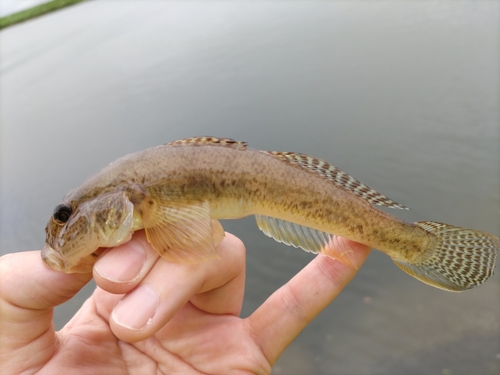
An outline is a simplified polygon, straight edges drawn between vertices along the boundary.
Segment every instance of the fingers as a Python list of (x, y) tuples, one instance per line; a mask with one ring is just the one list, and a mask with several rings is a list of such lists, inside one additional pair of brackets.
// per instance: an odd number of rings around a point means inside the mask
[[(327, 305), (331, 303), (358, 271), (348, 267), (336, 260), (322, 255), (319, 255), (285, 285), (270, 296), (248, 319), (250, 325), (262, 349), (264, 354), (271, 364), (274, 364), (283, 351), (298, 335)], [(370, 248), (361, 244), (338, 237), (336, 244), (351, 248), (354, 252), (353, 257), (357, 265), (361, 266), (369, 254)]]
[(198, 293), (189, 300), (194, 306), (203, 311), (214, 314), (230, 314), (238, 316), (240, 314), (243, 301), (244, 294), (246, 263), (246, 252), (245, 247), (241, 240), (233, 235), (226, 232), (225, 238), (218, 247), (218, 252), (222, 261), (216, 259), (214, 262), (215, 267), (210, 267), (205, 274), (204, 281)]
[(158, 253), (151, 248), (146, 239), (144, 231), (137, 231), (129, 242), (121, 246), (107, 250), (100, 255), (94, 267), (93, 273), (95, 282), (103, 289), (114, 294), (122, 294), (127, 293), (134, 289), (144, 278), (155, 264), (159, 257)]
[(217, 248), (220, 258), (196, 264), (179, 264), (167, 262), (157, 255), (147, 242), (144, 234), (139, 233), (128, 243), (108, 251), (95, 265), (94, 276), (97, 284), (104, 290), (114, 293), (127, 293), (112, 311), (104, 312), (109, 314), (110, 326), (117, 337), (129, 343), (145, 339), (158, 331), (189, 301), (198, 308), (210, 313), (239, 314), (243, 298), (245, 270), (245, 253), (243, 243), (229, 233)]
[[(44, 348), (44, 354), (54, 341), (54, 330), (52, 326), (52, 308), (70, 299), (91, 279), (92, 274), (67, 274), (50, 269), (42, 262), (40, 251), (32, 251), (12, 254), (8, 254), (0, 258), (0, 338), (1, 356), (9, 356), (11, 351), (21, 348), (29, 344), (32, 348), (28, 357), (32, 358), (32, 353), (38, 352), (38, 348)], [(0, 363), (8, 359), (0, 357)]]

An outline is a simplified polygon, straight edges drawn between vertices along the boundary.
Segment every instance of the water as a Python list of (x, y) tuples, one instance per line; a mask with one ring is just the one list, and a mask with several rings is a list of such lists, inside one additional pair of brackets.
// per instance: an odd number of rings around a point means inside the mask
[[(2, 253), (40, 248), (44, 242), (44, 227), (53, 208), (65, 193), (107, 163), (127, 153), (192, 135), (218, 135), (244, 140), (256, 148), (304, 152), (326, 159), (389, 197), (412, 208), (409, 212), (395, 212), (408, 221), (435, 220), (500, 234), (499, 28), (499, 4), (495, 2), (376, 2), (238, 2), (234, 3), (90, 1), (2, 31), (1, 38), (1, 117), (0, 244)], [(500, 370), (500, 271), (480, 288), (460, 294), (448, 293), (426, 286), (401, 272), (385, 255), (375, 251), (342, 295), (318, 316), (289, 347), (272, 370), (277, 374), (498, 374)], [(243, 311), (245, 317), (312, 259), (311, 255), (273, 242), (259, 232), (252, 218), (225, 222), (223, 227), (242, 238), (248, 249), (247, 285)], [(93, 290), (90, 284), (76, 298), (56, 310), (56, 324), (60, 328)]]

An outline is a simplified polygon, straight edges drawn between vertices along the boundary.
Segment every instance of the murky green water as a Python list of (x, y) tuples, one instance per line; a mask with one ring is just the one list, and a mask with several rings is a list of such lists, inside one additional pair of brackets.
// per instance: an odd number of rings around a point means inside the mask
[[(127, 153), (188, 136), (217, 135), (248, 141), (252, 147), (303, 152), (326, 159), (389, 197), (413, 209), (396, 214), (409, 221), (435, 220), (500, 234), (500, 176), (499, 83), (500, 7), (498, 2), (354, 2), (213, 2), (171, 2), (92, 1), (1, 31), (0, 104), (1, 117), (0, 244), (2, 253), (40, 248), (44, 241), (44, 227), (53, 208), (64, 194), (102, 166)], [(448, 293), (426, 286), (404, 274), (385, 255), (375, 251), (346, 291), (297, 338), (274, 367), (275, 374), (498, 374), (500, 370), (500, 271), (480, 288), (460, 294)], [(226, 229), (243, 238), (248, 250), (247, 290), (243, 314), (247, 315), (312, 259), (311, 255), (276, 243), (261, 234), (251, 218), (223, 223)], [(56, 322), (60, 328), (93, 289), (91, 285), (72, 301), (56, 310)]]

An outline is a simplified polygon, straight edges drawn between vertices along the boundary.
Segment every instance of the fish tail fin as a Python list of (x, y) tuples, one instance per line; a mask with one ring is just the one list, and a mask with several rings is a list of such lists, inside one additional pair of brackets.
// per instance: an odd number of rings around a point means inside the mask
[(400, 260), (392, 259), (402, 270), (425, 283), (444, 290), (457, 292), (472, 288), (481, 284), (493, 274), (497, 255), (500, 246), (498, 238), (490, 234), (475, 230), (462, 228), (430, 221), (415, 222), (415, 225), (436, 236), (431, 240), (428, 248), (423, 256), (424, 260), (414, 263), (410, 263)]

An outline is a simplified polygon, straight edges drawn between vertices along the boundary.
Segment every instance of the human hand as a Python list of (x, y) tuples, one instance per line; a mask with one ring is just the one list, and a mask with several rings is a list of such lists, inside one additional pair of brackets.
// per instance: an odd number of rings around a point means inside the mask
[[(173, 264), (162, 260), (150, 246), (142, 231), (135, 233), (132, 240), (121, 246), (103, 251), (94, 268), (93, 275), (98, 287), (72, 319), (61, 331), (55, 332), (52, 320), (54, 307), (72, 298), (91, 278), (93, 274), (66, 274), (50, 269), (42, 261), (39, 251), (10, 254), (0, 257), (0, 370), (1, 374), (209, 374), (269, 374), (272, 366), (284, 350), (312, 319), (330, 303), (352, 279), (356, 271), (331, 258), (319, 255), (286, 284), (271, 296), (248, 318), (239, 319), (244, 293), (245, 269), (245, 249), (240, 240), (229, 233), (218, 247), (220, 258), (197, 264)], [(360, 266), (369, 254), (369, 247), (340, 238), (347, 242)]]

